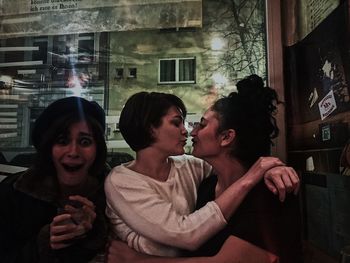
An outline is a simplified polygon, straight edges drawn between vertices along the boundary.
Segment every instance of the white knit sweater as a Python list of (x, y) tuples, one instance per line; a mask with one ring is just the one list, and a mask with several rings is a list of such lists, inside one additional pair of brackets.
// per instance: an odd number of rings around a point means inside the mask
[(110, 220), (113, 233), (131, 247), (140, 252), (160, 256), (179, 256), (182, 249), (193, 250), (197, 248), (226, 225), (226, 221), (219, 208), (215, 202), (210, 202), (202, 208), (194, 212), (197, 196), (197, 190), (200, 184), (211, 172), (211, 167), (200, 159), (187, 155), (176, 157), (171, 157), (171, 169), (167, 181), (161, 182), (139, 173), (133, 171), (128, 168), (132, 162), (115, 167), (106, 179), (105, 184), (107, 203), (106, 213)]

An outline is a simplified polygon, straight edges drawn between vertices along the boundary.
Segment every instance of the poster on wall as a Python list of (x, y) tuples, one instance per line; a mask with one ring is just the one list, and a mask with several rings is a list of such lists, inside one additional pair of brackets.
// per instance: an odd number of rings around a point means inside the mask
[(100, 1), (88, 0), (1, 0), (2, 5), (0, 9), (0, 38), (42, 35), (53, 35), (94, 32), (115, 31), (124, 31), (142, 29), (172, 28), (187, 27), (202, 27), (202, 0), (133, 0), (129, 1), (119, 0), (104, 0)]
[(299, 16), (304, 19), (301, 19), (300, 34), (301, 39), (311, 32), (326, 18), (327, 18), (330, 13), (339, 6), (340, 0), (309, 0), (305, 1), (300, 1), (301, 7), (301, 13), (305, 15)]
[(311, 33), (304, 39), (295, 45), (287, 49), (293, 57), (293, 74), (295, 75), (292, 80), (297, 88), (297, 90), (294, 89), (296, 99), (294, 103), (298, 110), (298, 122), (303, 123), (327, 118), (338, 113), (350, 110), (349, 83), (350, 85), (350, 43), (348, 34), (347, 11), (348, 6), (346, 2), (336, 9)]
[(295, 0), (290, 0), (286, 1), (282, 1), (283, 10), (284, 16), (284, 45), (290, 46), (300, 41), (304, 38), (316, 28), (325, 19), (330, 15), (330, 13), (338, 7), (341, 1), (342, 0), (305, 0), (301, 1)]

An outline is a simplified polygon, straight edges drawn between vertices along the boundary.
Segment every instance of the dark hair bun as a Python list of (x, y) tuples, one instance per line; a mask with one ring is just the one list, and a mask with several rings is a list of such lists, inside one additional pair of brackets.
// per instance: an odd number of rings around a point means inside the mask
[(232, 92), (228, 97), (224, 97), (215, 102), (211, 109), (219, 115), (219, 132), (229, 129), (234, 129), (236, 133), (235, 139), (231, 146), (230, 152), (231, 156), (238, 159), (245, 165), (249, 167), (261, 156), (269, 155), (273, 138), (277, 137), (279, 130), (276, 124), (276, 120), (274, 116), (278, 103), (276, 91), (268, 87), (265, 87), (262, 78), (256, 75), (250, 75), (237, 83), (237, 88), (238, 92)]
[(253, 108), (259, 111), (263, 111), (267, 112), (272, 113), (276, 110), (276, 103), (278, 103), (277, 95), (276, 91), (270, 88), (271, 87), (264, 86), (264, 82), (262, 78), (255, 74), (253, 74), (243, 79), (237, 83), (238, 96), (241, 98), (242, 103), (249, 105), (253, 110)]
[(261, 93), (261, 92), (264, 87), (264, 83), (262, 79), (262, 78), (257, 75), (253, 74), (243, 79), (237, 83), (237, 87), (238, 93), (242, 96), (246, 97), (250, 97), (254, 95), (254, 94)]

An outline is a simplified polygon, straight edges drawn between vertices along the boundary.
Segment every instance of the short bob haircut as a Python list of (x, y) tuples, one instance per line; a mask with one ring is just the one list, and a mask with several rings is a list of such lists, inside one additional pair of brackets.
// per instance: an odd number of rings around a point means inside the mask
[(155, 140), (151, 133), (151, 127), (158, 128), (162, 123), (162, 117), (166, 115), (169, 109), (173, 106), (177, 108), (182, 114), (184, 119), (186, 117), (187, 111), (183, 101), (178, 97), (172, 94), (153, 92), (140, 92), (131, 96), (127, 101), (120, 115), (119, 126), (120, 131), (125, 140), (131, 148), (136, 152), (145, 148), (153, 144)]
[(35, 164), (33, 168), (38, 171), (38, 174), (43, 174), (48, 173), (45, 175), (55, 175), (56, 173), (52, 158), (52, 148), (58, 137), (63, 134), (63, 135), (68, 134), (71, 126), (76, 123), (82, 121), (86, 121), (89, 127), (92, 131), (96, 144), (96, 158), (89, 170), (89, 175), (98, 178), (101, 182), (104, 178), (106, 161), (107, 149), (105, 140), (103, 127), (101, 125), (96, 119), (88, 115), (83, 116), (79, 114), (73, 112), (73, 113), (65, 115), (59, 118), (50, 125), (48, 129), (42, 133), (42, 137), (40, 143), (37, 148), (37, 159)]

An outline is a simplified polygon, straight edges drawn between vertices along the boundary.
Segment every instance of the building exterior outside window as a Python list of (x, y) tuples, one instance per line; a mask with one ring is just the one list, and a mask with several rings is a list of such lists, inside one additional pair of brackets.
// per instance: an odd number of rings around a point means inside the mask
[(126, 99), (134, 93), (142, 90), (151, 91), (170, 92), (182, 98), (188, 107), (189, 121), (195, 122), (202, 112), (218, 97), (235, 89), (234, 84), (241, 78), (254, 72), (266, 78), (266, 60), (265, 1), (229, 1), (201, 0), (187, 1), (173, 0), (164, 2), (160, 1), (139, 5), (137, 0), (128, 5), (112, 4), (107, 8), (100, 2), (90, 2), (80, 1), (74, 6), (56, 4), (51, 1), (31, 1), (15, 0), (4, 1), (0, 31), (0, 148), (4, 151), (33, 151), (29, 137), (32, 123), (41, 110), (56, 99), (74, 95), (97, 101), (106, 110), (108, 127), (107, 132), (108, 146), (110, 150), (128, 150), (118, 130), (118, 117)]
[(170, 59), (159, 59), (159, 84), (184, 83), (195, 83), (195, 71), (196, 69), (195, 58), (172, 58)]

